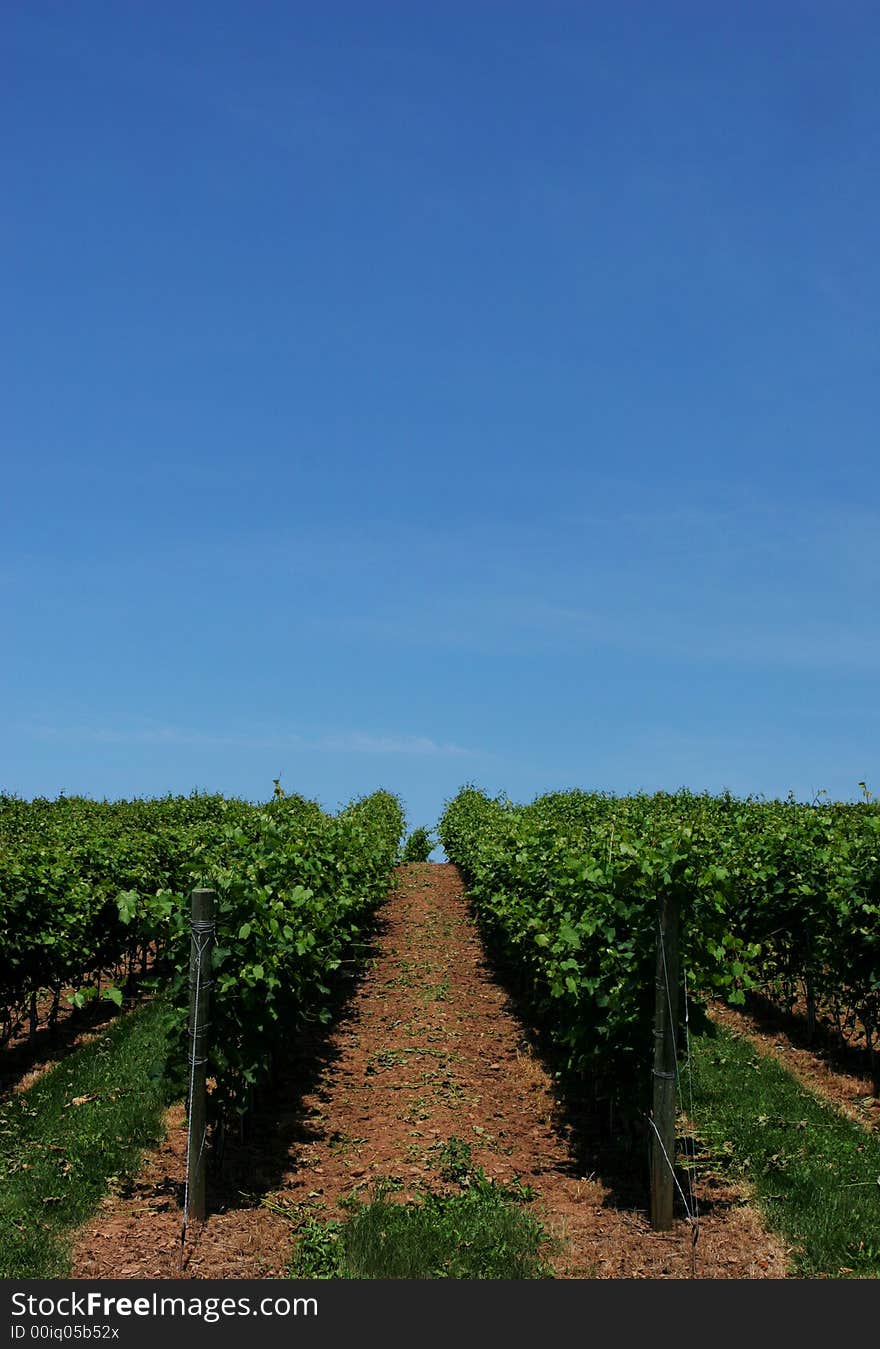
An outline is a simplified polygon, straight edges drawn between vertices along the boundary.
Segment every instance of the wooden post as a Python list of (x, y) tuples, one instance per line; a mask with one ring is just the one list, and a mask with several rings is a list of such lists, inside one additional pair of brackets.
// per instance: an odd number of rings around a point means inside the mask
[(658, 902), (657, 913), (654, 1036), (653, 1097), (651, 1140), (651, 1225), (655, 1231), (668, 1231), (673, 1226), (674, 1177), (669, 1165), (675, 1160), (675, 1139), (679, 979), (679, 930), (677, 901), (667, 894)]
[(191, 892), (191, 949), (190, 956), (189, 1071), (187, 1163), (187, 1210), (184, 1216), (184, 1223), (191, 1217), (202, 1221), (206, 1216), (206, 1089), (210, 1001), (211, 957), (214, 941), (214, 916), (215, 894), (214, 890), (197, 888)]

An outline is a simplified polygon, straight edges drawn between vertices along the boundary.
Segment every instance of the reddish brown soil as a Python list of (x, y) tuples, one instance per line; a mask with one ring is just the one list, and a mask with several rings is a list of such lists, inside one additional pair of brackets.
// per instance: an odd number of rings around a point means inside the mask
[[(141, 1175), (128, 1191), (108, 1197), (97, 1217), (76, 1236), (72, 1273), (74, 1278), (250, 1278), (282, 1275), (303, 1215), (341, 1217), (338, 1201), (354, 1192), (368, 1196), (377, 1178), (394, 1177), (403, 1182), (402, 1198), (437, 1182), (438, 1148), (454, 1136), (471, 1146), (473, 1161), (499, 1182), (522, 1181), (535, 1191), (534, 1210), (557, 1243), (549, 1257), (560, 1277), (684, 1278), (692, 1276), (691, 1227), (681, 1220), (669, 1234), (652, 1234), (640, 1198), (634, 1201), (622, 1180), (602, 1173), (600, 1157), (577, 1122), (568, 1121), (554, 1097), (552, 1079), (488, 968), (456, 868), (427, 864), (400, 868), (398, 884), (383, 910), (374, 959), (341, 1019), (324, 1044), (314, 1043), (319, 1065), (310, 1082), (290, 1080), (274, 1102), (269, 1125), (224, 1160), (223, 1190), (215, 1188), (208, 1221), (188, 1234), (183, 1260), (180, 1255), (180, 1189), (185, 1153), (182, 1110), (169, 1112), (167, 1142), (145, 1158)], [(785, 1277), (785, 1250), (763, 1230), (756, 1212), (731, 1186), (704, 1181), (696, 1268), (699, 1278)]]

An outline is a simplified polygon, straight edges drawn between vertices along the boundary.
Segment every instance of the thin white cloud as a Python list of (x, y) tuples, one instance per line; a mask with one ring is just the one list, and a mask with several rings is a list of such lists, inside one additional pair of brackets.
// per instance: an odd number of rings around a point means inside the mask
[(328, 733), (316, 736), (285, 732), (259, 735), (203, 732), (172, 726), (126, 727), (71, 726), (67, 727), (40, 725), (23, 728), (34, 738), (45, 742), (116, 745), (147, 745), (212, 749), (231, 748), (250, 750), (273, 750), (295, 749), (301, 752), (386, 755), (402, 755), (427, 758), (474, 757), (479, 752), (451, 742), (443, 742), (421, 735), (376, 734), (357, 730)]
[(214, 748), (235, 747), (257, 749), (272, 748), (280, 744), (302, 743), (298, 738), (284, 737), (263, 737), (201, 732), (170, 726), (158, 726), (135, 728), (84, 726), (61, 727), (41, 725), (27, 728), (35, 738), (51, 742), (126, 745), (132, 744)]
[(523, 624), (563, 642), (585, 642), (597, 646), (698, 663), (729, 662), (738, 666), (873, 672), (880, 670), (880, 639), (869, 630), (826, 621), (809, 621), (795, 627), (782, 621), (771, 627), (763, 617), (750, 621), (738, 616), (725, 625), (712, 624), (674, 612), (638, 613), (634, 611), (610, 615), (556, 605), (533, 605), (522, 613)]
[(441, 743), (424, 736), (378, 736), (361, 732), (351, 732), (322, 737), (315, 747), (337, 752), (403, 755), (429, 757), (472, 757), (477, 752), (450, 742)]

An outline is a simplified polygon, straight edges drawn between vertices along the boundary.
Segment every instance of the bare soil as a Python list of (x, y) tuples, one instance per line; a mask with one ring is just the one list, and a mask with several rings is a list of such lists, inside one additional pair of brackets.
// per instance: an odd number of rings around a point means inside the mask
[[(551, 1073), (486, 962), (458, 872), (451, 864), (404, 865), (378, 922), (374, 956), (331, 1032), (299, 1038), (273, 1092), (262, 1102), (244, 1146), (228, 1146), (209, 1196), (210, 1217), (180, 1241), (185, 1137), (182, 1108), (170, 1110), (165, 1144), (146, 1156), (136, 1182), (106, 1198), (97, 1216), (75, 1237), (73, 1278), (257, 1278), (282, 1276), (304, 1214), (340, 1218), (339, 1200), (356, 1193), (368, 1198), (377, 1179), (390, 1176), (402, 1182), (401, 1199), (437, 1183), (438, 1149), (454, 1137), (469, 1144), (474, 1163), (499, 1182), (519, 1181), (534, 1191), (534, 1209), (555, 1241), (549, 1257), (560, 1278), (692, 1278), (692, 1232), (686, 1220), (664, 1235), (651, 1232), (640, 1182), (609, 1170), (590, 1120), (572, 1118), (555, 1096)], [(784, 1278), (787, 1253), (778, 1239), (765, 1231), (755, 1208), (726, 1181), (702, 1181), (696, 1275), (705, 1278)], [(633, 1155), (630, 1172), (640, 1172), (641, 1155)]]

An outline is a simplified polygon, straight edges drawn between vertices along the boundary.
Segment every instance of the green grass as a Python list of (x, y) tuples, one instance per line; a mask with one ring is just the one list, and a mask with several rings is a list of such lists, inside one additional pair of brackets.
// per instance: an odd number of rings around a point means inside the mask
[(164, 1082), (164, 1037), (161, 1006), (155, 1002), (118, 1019), (107, 1032), (64, 1059), (29, 1089), (0, 1103), (0, 1278), (63, 1278), (69, 1273), (68, 1234), (88, 1218), (108, 1189), (133, 1173), (142, 1150), (159, 1140), (166, 1093)]
[(450, 1193), (426, 1192), (414, 1203), (403, 1203), (389, 1198), (394, 1182), (379, 1183), (370, 1202), (346, 1201), (349, 1213), (345, 1220), (321, 1222), (309, 1215), (300, 1227), (297, 1249), (288, 1271), (291, 1278), (354, 1279), (537, 1279), (554, 1277), (539, 1253), (548, 1240), (540, 1223), (521, 1206), (530, 1194), (518, 1187), (501, 1187), (488, 1180), (480, 1168), (472, 1168), (468, 1146), (455, 1139), (440, 1149), (440, 1171), (443, 1178), (458, 1183), (459, 1191)]
[(719, 1029), (692, 1039), (697, 1134), (709, 1143), (702, 1164), (747, 1179), (769, 1227), (782, 1235), (793, 1248), (793, 1271), (806, 1277), (878, 1277), (880, 1273), (880, 1139), (840, 1114), (834, 1107), (806, 1090), (775, 1060), (761, 1055), (746, 1038)]

